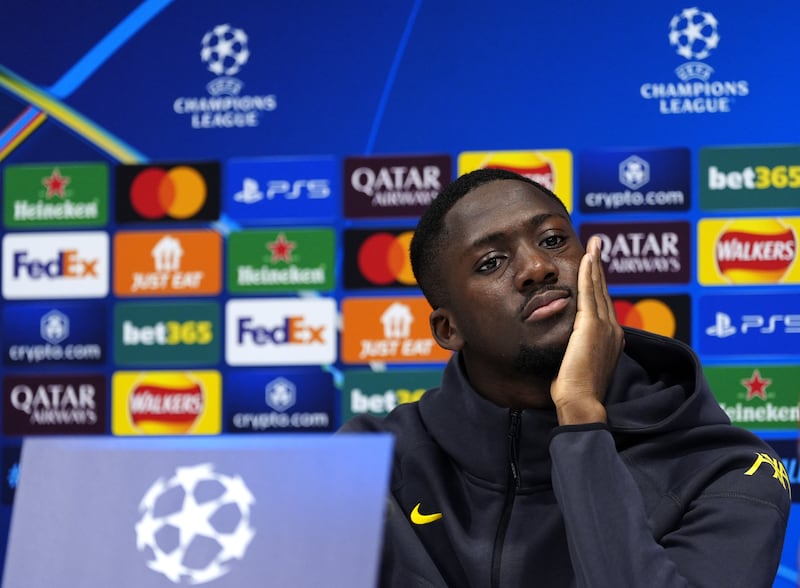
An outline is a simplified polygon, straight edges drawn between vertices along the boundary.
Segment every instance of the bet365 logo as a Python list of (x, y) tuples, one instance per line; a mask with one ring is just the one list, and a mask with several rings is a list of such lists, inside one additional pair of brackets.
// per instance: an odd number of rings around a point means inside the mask
[(153, 303), (131, 303), (117, 303), (114, 311), (115, 361), (121, 365), (159, 365), (180, 363), (189, 365), (212, 364), (218, 362), (221, 347), (220, 310), (217, 304), (209, 302)]

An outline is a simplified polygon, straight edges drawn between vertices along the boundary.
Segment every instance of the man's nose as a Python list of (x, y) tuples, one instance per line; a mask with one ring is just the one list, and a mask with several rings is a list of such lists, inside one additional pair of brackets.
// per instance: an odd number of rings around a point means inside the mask
[(522, 291), (541, 284), (554, 282), (558, 277), (558, 269), (554, 262), (553, 257), (540, 248), (534, 246), (526, 245), (520, 247), (517, 256), (517, 262), (518, 266), (514, 278), (515, 286), (518, 290)]

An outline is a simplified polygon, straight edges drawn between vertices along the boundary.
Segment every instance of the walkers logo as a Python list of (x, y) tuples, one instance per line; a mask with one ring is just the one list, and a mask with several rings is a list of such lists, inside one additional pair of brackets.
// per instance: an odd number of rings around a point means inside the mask
[(704, 148), (700, 150), (700, 207), (707, 210), (772, 209), (796, 209), (800, 198), (800, 146), (780, 146), (776, 147), (738, 147)]
[(109, 186), (108, 167), (105, 163), (77, 164), (66, 163), (47, 165), (9, 165), (4, 169), (3, 192), (4, 224), (5, 228), (100, 227), (106, 225), (108, 220)]
[(800, 284), (800, 264), (796, 263), (798, 249), (797, 235), (800, 230), (800, 217), (772, 218), (701, 219), (698, 224), (698, 281), (703, 285), (735, 284)]
[(210, 129), (251, 128), (259, 125), (263, 114), (274, 111), (277, 107), (277, 97), (273, 94), (242, 94), (245, 83), (234, 76), (248, 63), (253, 55), (250, 50), (250, 39), (244, 30), (226, 23), (215, 26), (200, 37), (201, 50), (199, 57), (202, 64), (216, 77), (206, 85), (207, 96), (174, 98), (172, 109), (178, 115), (187, 115), (193, 129)]
[(771, 293), (767, 294), (702, 296), (700, 300), (700, 313), (699, 320), (701, 334), (698, 349), (701, 355), (718, 356), (788, 356), (796, 358), (796, 351), (800, 346), (800, 297), (793, 293)]
[(91, 364), (105, 363), (106, 358), (106, 314), (93, 305), (72, 303), (55, 305), (33, 304), (5, 304), (2, 311), (3, 323), (5, 336), (3, 342), (3, 361), (6, 365), (27, 366)]
[(2, 246), (3, 257), (2, 280), (3, 296), (7, 299), (103, 298), (108, 294), (109, 272), (109, 247), (107, 232), (91, 232), (62, 232), (7, 234), (3, 237)]
[(413, 230), (395, 229), (368, 230), (362, 229), (346, 229), (344, 234), (345, 252), (344, 275), (344, 287), (352, 289), (369, 288), (391, 288), (416, 287), (417, 283), (412, 270), (409, 255), (410, 242), (413, 236)]
[(744, 366), (704, 367), (704, 373), (717, 400), (734, 424), (746, 428), (760, 430), (784, 430), (796, 432), (800, 418), (800, 366), (765, 366)]
[(32, 375), (28, 376), (6, 376), (3, 381), (3, 435), (74, 434), (104, 434), (106, 430), (106, 381), (103, 375), (75, 375), (41, 376)]
[(446, 362), (452, 353), (438, 346), (431, 334), (429, 324), (430, 306), (422, 296), (401, 298), (354, 298), (344, 299), (342, 303), (343, 324), (342, 333), (342, 360), (353, 364), (376, 362), (421, 363)]
[(581, 212), (616, 212), (639, 211), (650, 212), (688, 210), (690, 205), (690, 151), (686, 148), (667, 149), (611, 150), (582, 152), (579, 157), (579, 204)]
[(341, 203), (341, 192), (340, 165), (337, 159), (331, 156), (308, 158), (291, 157), (235, 158), (227, 161), (225, 165), (225, 211), (228, 216), (243, 224), (270, 224), (276, 219), (318, 219), (322, 222), (328, 222), (339, 214)]
[(119, 296), (172, 296), (215, 295), (221, 291), (221, 238), (218, 232), (210, 230), (182, 230), (168, 232), (118, 232), (114, 238), (114, 292)]
[(380, 417), (385, 416), (400, 404), (417, 401), (429, 389), (440, 385), (442, 374), (440, 369), (414, 371), (394, 370), (379, 372), (364, 370), (345, 370), (341, 398), (342, 423), (359, 414), (369, 414)]
[(116, 167), (116, 191), (117, 221), (121, 223), (143, 221), (149, 222), (202, 221), (209, 221), (218, 219), (220, 215), (220, 166), (217, 162), (210, 163), (147, 165), (121, 165)]
[(122, 365), (185, 365), (214, 364), (219, 361), (221, 346), (221, 323), (219, 305), (214, 302), (184, 302), (149, 303), (123, 302), (114, 306), (114, 354), (116, 363)]
[(381, 217), (419, 217), (422, 213), (445, 186), (450, 183), (452, 176), (451, 158), (447, 155), (422, 155), (418, 156), (378, 157), (347, 157), (344, 162), (344, 215), (350, 218)]
[(571, 212), (573, 207), (573, 162), (572, 153), (567, 150), (538, 150), (534, 151), (489, 151), (461, 152), (458, 156), (458, 175), (479, 169), (488, 168), (505, 169), (523, 175), (553, 191), (564, 204), (567, 210)]
[[(695, 7), (684, 9), (672, 17), (669, 23), (668, 41), (677, 54), (687, 61), (674, 70), (679, 81), (644, 82), (640, 87), (640, 95), (643, 99), (658, 101), (659, 114), (693, 114), (730, 112), (737, 98), (747, 96), (750, 92), (749, 82), (745, 80), (720, 81), (711, 79), (715, 73), (712, 66), (705, 62), (718, 49), (721, 39), (719, 22), (713, 14)], [(661, 27), (652, 32), (660, 34)]]
[(218, 434), (221, 430), (221, 377), (218, 371), (165, 371), (131, 372), (122, 371), (114, 373), (112, 380), (112, 432), (116, 435), (187, 435)]
[(582, 224), (580, 228), (580, 238), (585, 243), (593, 234), (601, 238), (601, 258), (604, 264), (608, 284), (655, 283), (688, 283), (690, 276), (690, 229), (688, 223), (682, 222), (666, 223)]
[(335, 402), (337, 393), (331, 372), (317, 371), (276, 369), (262, 370), (233, 371), (225, 376), (225, 412), (226, 432), (329, 432), (335, 429)]
[(335, 235), (333, 229), (315, 229), (288, 228), (280, 230), (252, 230), (233, 232), (228, 235), (227, 288), (234, 293), (261, 293), (309, 290), (332, 290), (334, 286), (335, 254)]
[(226, 362), (233, 366), (300, 365), (322, 365), (334, 363), (337, 357), (337, 320), (336, 301), (331, 298), (308, 298), (237, 299), (229, 301), (226, 306), (226, 333), (225, 344)]
[[(789, 485), (789, 492), (793, 503), (800, 502), (800, 469), (798, 466), (798, 444), (795, 438), (790, 439), (764, 439), (772, 447), (779, 457), (782, 464), (785, 470), (785, 474), (788, 479)], [(784, 472), (777, 473), (777, 480), (781, 481)]]
[(643, 297), (613, 297), (613, 303), (617, 318), (621, 325), (644, 330), (661, 335), (678, 339), (691, 345), (691, 332), (690, 299), (688, 295), (675, 295), (673, 296)]

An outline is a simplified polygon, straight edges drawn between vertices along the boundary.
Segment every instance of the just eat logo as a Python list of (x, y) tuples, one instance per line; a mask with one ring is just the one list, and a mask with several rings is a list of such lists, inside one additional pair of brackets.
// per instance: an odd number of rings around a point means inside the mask
[(107, 233), (100, 231), (68, 232), (9, 234), (4, 236), (2, 245), (3, 255), (2, 287), (4, 299), (73, 298), (100, 298), (108, 295), (109, 283), (109, 239)]

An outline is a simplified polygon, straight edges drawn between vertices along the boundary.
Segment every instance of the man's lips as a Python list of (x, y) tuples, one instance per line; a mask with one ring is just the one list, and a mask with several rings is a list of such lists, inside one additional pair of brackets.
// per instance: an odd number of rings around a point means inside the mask
[(532, 297), (523, 308), (522, 315), (522, 321), (534, 320), (533, 321), (544, 319), (562, 311), (569, 303), (570, 292), (567, 290), (548, 290), (540, 293)]

